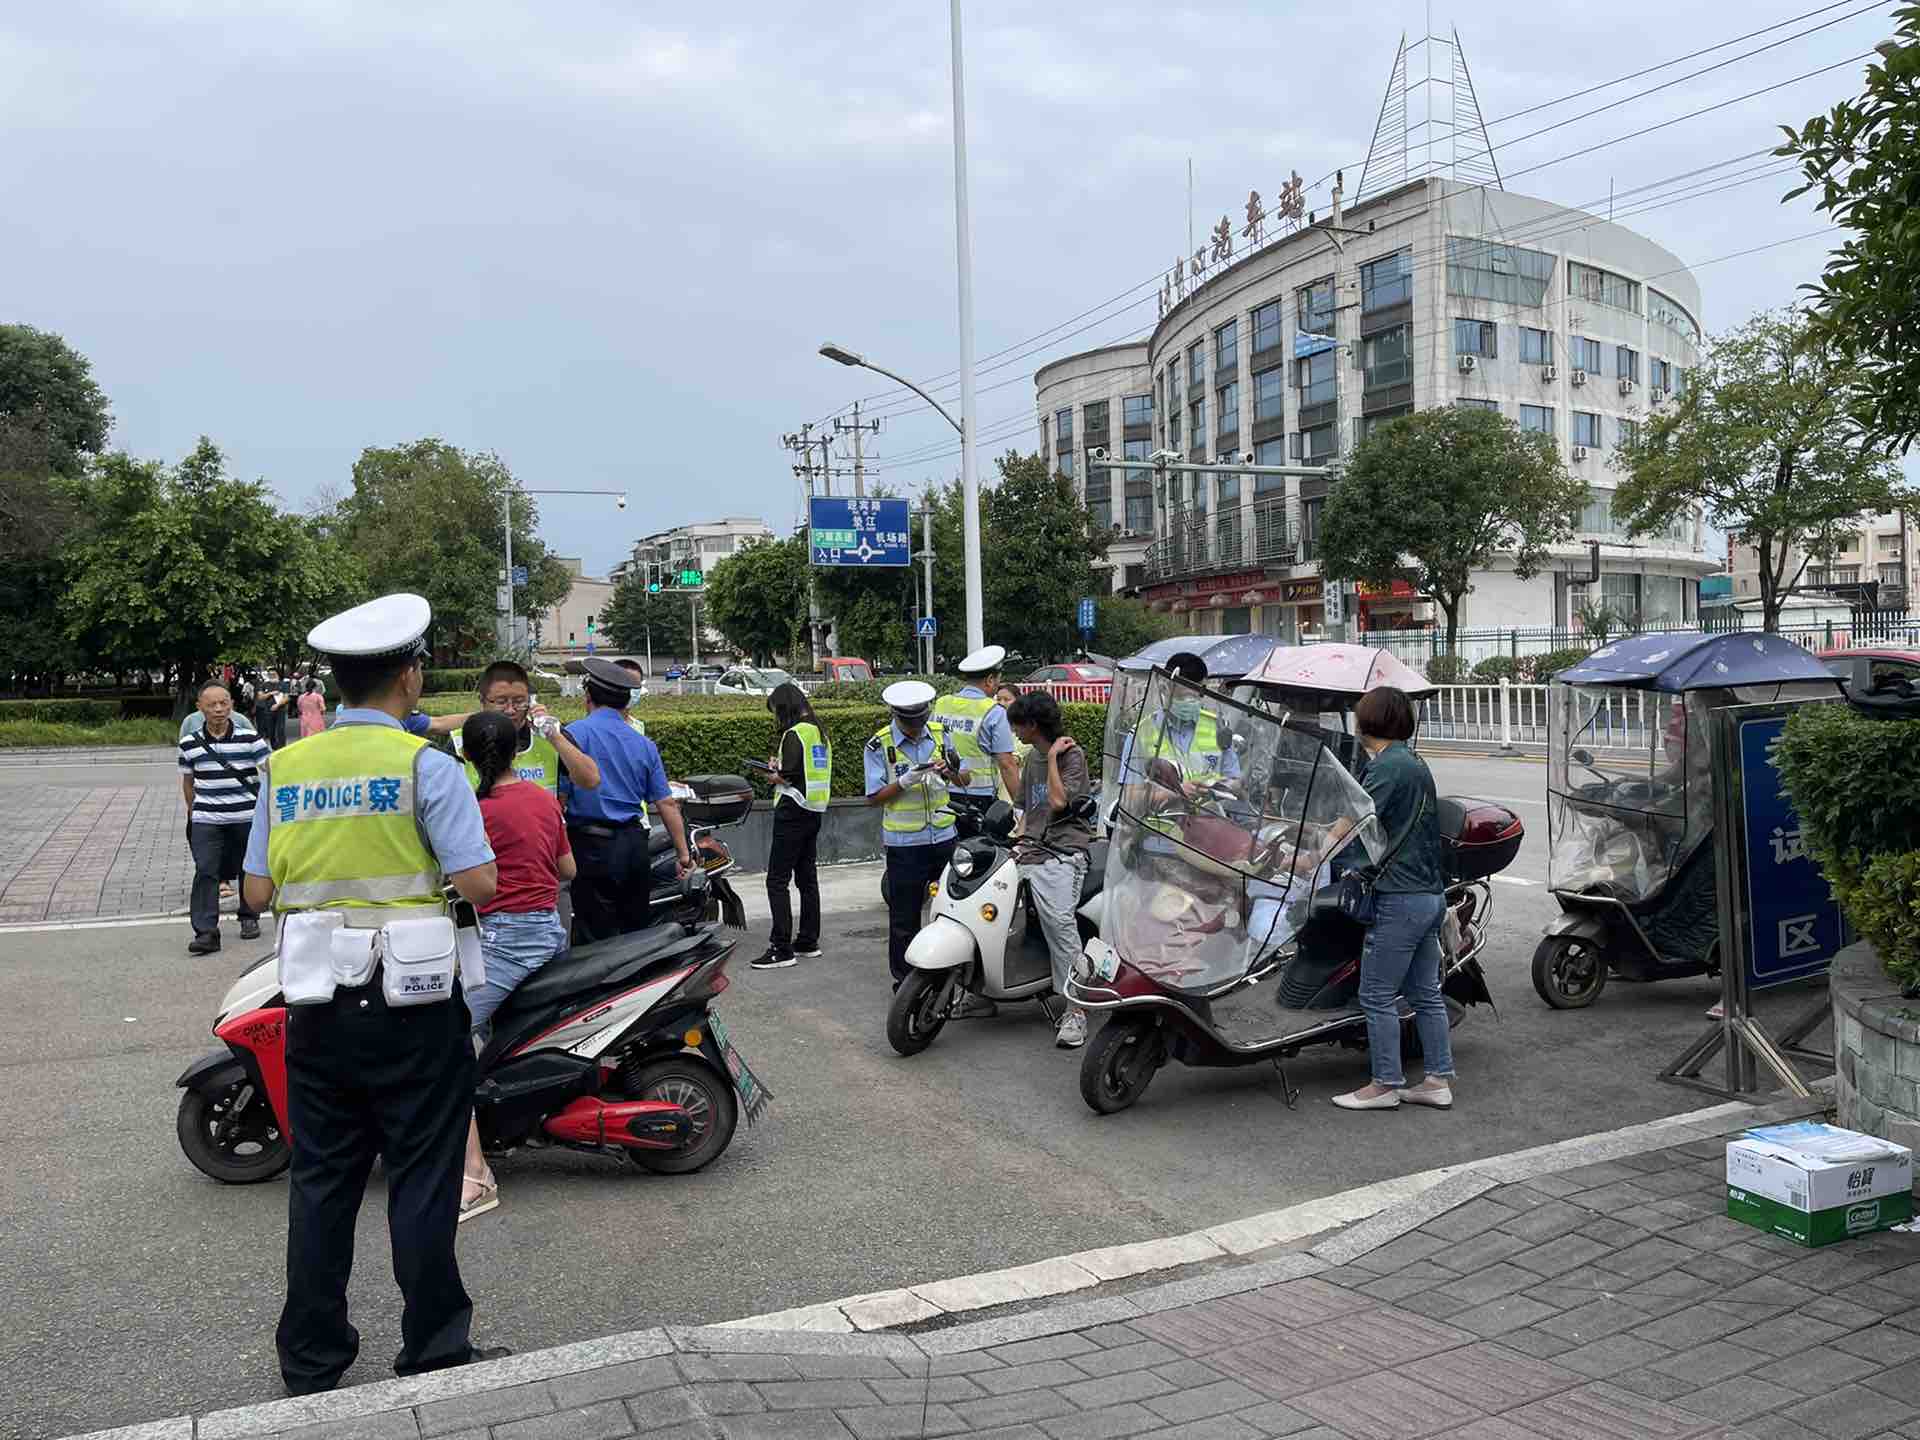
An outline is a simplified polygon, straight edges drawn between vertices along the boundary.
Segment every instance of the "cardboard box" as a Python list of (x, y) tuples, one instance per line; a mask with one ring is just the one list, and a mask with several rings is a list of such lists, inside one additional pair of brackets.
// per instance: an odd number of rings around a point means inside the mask
[(1913, 1217), (1912, 1152), (1904, 1146), (1809, 1120), (1753, 1130), (1726, 1146), (1727, 1210), (1729, 1217), (1808, 1247), (1822, 1246), (1907, 1221)]

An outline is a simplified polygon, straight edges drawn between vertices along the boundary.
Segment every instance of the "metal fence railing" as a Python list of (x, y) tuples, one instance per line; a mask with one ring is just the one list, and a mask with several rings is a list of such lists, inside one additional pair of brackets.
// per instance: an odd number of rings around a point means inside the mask
[[(1419, 709), (1420, 736), (1427, 741), (1510, 747), (1546, 745), (1550, 686), (1504, 683), (1445, 685), (1421, 701)], [(1664, 723), (1657, 699), (1651, 705), (1645, 692), (1628, 691), (1607, 698), (1600, 712), (1583, 721), (1582, 743), (1595, 751), (1647, 750), (1657, 740)]]

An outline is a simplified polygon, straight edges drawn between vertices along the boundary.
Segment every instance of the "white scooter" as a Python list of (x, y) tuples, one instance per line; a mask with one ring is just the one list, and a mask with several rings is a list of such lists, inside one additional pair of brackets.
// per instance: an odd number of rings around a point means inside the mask
[[(1013, 859), (1014, 810), (1004, 801), (974, 807), (956, 795), (956, 825), (960, 838), (948, 867), (923, 910), (922, 927), (910, 943), (905, 958), (911, 972), (896, 990), (888, 1015), (887, 1034), (891, 1046), (903, 1056), (915, 1055), (932, 1043), (948, 1020), (961, 1016), (975, 996), (993, 1002), (1037, 1000), (1052, 1023), (1059, 1021), (1061, 1000), (1054, 992), (1049, 946)], [(1081, 944), (1098, 935), (1107, 850), (1104, 839), (1093, 844), (1078, 913)], [(1097, 811), (1097, 799), (1090, 794), (1079, 802), (1090, 825)]]

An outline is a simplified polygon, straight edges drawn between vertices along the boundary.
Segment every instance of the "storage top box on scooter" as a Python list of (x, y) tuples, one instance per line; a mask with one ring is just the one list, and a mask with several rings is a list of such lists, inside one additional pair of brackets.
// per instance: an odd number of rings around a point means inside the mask
[(1525, 832), (1519, 817), (1507, 807), (1492, 802), (1463, 797), (1440, 797), (1436, 803), (1449, 881), (1456, 882), (1487, 878), (1505, 869), (1518, 854)]
[(710, 826), (728, 825), (744, 820), (752, 808), (754, 797), (751, 784), (746, 778), (734, 775), (716, 774), (691, 776), (680, 782), (693, 792), (694, 798), (681, 800), (682, 817), (691, 825)]

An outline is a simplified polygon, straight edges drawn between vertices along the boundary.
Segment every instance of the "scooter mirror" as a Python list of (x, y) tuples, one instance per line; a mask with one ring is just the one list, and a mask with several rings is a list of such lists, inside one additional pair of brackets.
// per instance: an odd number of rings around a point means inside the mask
[(982, 813), (981, 824), (982, 831), (997, 840), (1005, 840), (1011, 833), (1015, 818), (1014, 812), (1010, 804), (1005, 801), (996, 800)]
[(1592, 768), (1594, 764), (1594, 756), (1590, 750), (1582, 748), (1570, 751), (1570, 757), (1574, 763), (1587, 768)]

